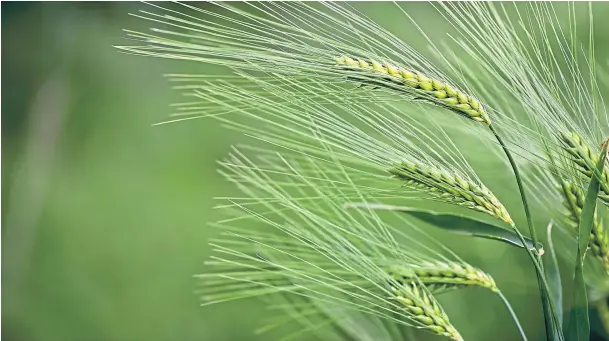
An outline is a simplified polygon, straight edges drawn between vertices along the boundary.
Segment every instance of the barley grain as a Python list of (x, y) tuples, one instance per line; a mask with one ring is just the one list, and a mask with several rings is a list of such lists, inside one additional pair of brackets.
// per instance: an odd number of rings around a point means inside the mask
[(494, 195), (491, 191), (484, 186), (474, 183), (459, 176), (440, 169), (403, 162), (388, 170), (393, 176), (402, 180), (409, 186), (429, 193), (445, 201), (489, 214), (510, 224), (513, 224), (511, 217), (505, 208)]
[[(609, 237), (605, 228), (601, 222), (597, 220), (595, 215), (595, 217), (588, 244), (591, 254), (600, 261), (603, 266), (609, 274)], [(575, 185), (563, 182), (561, 188), (564, 197), (563, 204), (568, 212), (568, 219), (576, 230), (579, 226), (582, 211), (585, 197), (582, 190)]]
[(414, 278), (418, 278), (430, 291), (436, 292), (462, 288), (468, 286), (479, 286), (489, 289), (494, 292), (499, 291), (493, 278), (488, 274), (466, 263), (460, 263), (449, 261), (441, 261), (427, 261), (420, 264), (409, 264), (408, 266), (398, 265), (393, 265), (388, 267), (388, 273), (397, 281), (401, 283), (414, 280)]
[(374, 82), (374, 78), (380, 76), (384, 80), (390, 81), (397, 85), (408, 87), (410, 91), (423, 95), (425, 99), (444, 106), (470, 119), (490, 125), (491, 123), (483, 105), (475, 98), (439, 80), (431, 79), (420, 73), (402, 68), (397, 67), (390, 64), (381, 64), (375, 61), (368, 61), (343, 56), (335, 59), (338, 65), (345, 68), (358, 71), (367, 71), (372, 78), (366, 78), (365, 74), (356, 78), (363, 82), (372, 81), (372, 83), (378, 85), (383, 83)]
[[(570, 133), (561, 133), (560, 138), (564, 145), (564, 149), (570, 154), (574, 163), (578, 166), (578, 170), (589, 179), (591, 178), (596, 164), (598, 160), (599, 155), (592, 150), (575, 131)], [(600, 181), (600, 191), (598, 195), (598, 198), (607, 205), (609, 205), (609, 166), (605, 165)]]
[(436, 334), (444, 336), (456, 341), (463, 341), (463, 339), (457, 330), (450, 322), (448, 317), (435, 299), (425, 289), (414, 283), (403, 285), (399, 288), (393, 288), (395, 299), (402, 303), (409, 314), (412, 314), (412, 319), (418, 322), (420, 328), (428, 330)]

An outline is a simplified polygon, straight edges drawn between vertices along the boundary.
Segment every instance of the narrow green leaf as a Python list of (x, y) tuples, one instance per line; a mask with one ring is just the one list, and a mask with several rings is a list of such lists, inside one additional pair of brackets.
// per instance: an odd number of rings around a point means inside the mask
[(569, 341), (588, 341), (590, 334), (590, 328), (586, 287), (584, 282), (583, 269), (585, 254), (588, 246), (589, 238), (593, 225), (594, 216), (598, 194), (600, 187), (600, 176), (602, 173), (607, 153), (607, 146), (609, 143), (605, 143), (595, 169), (595, 173), (592, 177), (586, 193), (584, 204), (579, 225), (578, 246), (574, 278), (574, 289), (571, 312), (570, 313), (570, 323), (567, 335)]
[(547, 227), (548, 251), (549, 252), (548, 263), (546, 267), (546, 277), (548, 281), (550, 296), (554, 303), (555, 304), (557, 317), (559, 322), (562, 323), (563, 319), (563, 303), (561, 279), (557, 258), (552, 239), (552, 235), (553, 221), (550, 221)]
[[(500, 226), (501, 222), (493, 223), (486, 222), (475, 218), (454, 213), (443, 213), (412, 207), (398, 206), (370, 203), (351, 203), (344, 206), (347, 208), (364, 208), (376, 210), (385, 210), (403, 212), (413, 216), (418, 219), (436, 226), (442, 229), (455, 233), (502, 241), (520, 247), (525, 247), (517, 234), (511, 230), (510, 225), (504, 224), (505, 227)], [(525, 237), (525, 243), (526, 247), (543, 255), (543, 248), (541, 244), (536, 245), (529, 239)]]

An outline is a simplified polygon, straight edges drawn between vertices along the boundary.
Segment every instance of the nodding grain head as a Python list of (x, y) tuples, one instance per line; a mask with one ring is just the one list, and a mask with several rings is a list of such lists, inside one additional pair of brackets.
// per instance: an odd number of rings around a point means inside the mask
[[(578, 230), (585, 198), (583, 192), (578, 186), (569, 183), (563, 182), (560, 189), (563, 195), (563, 204), (568, 213), (567, 218), (576, 231)], [(608, 273), (609, 273), (609, 236), (603, 222), (598, 220), (595, 216), (588, 244), (591, 254), (598, 259)]]
[(388, 266), (388, 272), (397, 282), (402, 283), (415, 280), (415, 277), (428, 288), (431, 292), (436, 293), (472, 286), (477, 286), (489, 289), (494, 292), (498, 292), (499, 290), (493, 278), (488, 274), (483, 271), (463, 262), (443, 261), (426, 261), (419, 264), (397, 265)]
[(478, 211), (483, 212), (502, 220), (510, 224), (514, 224), (507, 210), (488, 188), (482, 185), (479, 185), (458, 175), (443, 170), (428, 166), (418, 165), (411, 163), (402, 162), (388, 170), (395, 177), (404, 181), (406, 185), (419, 190), (424, 191), (446, 202), (462, 206)]
[[(598, 162), (599, 154), (591, 149), (576, 132), (564, 132), (559, 134), (559, 137), (563, 145), (564, 150), (570, 155), (572, 160), (579, 172), (583, 174), (588, 180), (592, 177), (596, 163)], [(606, 164), (601, 175), (600, 182), (600, 189), (598, 197), (605, 205), (609, 205), (609, 165)]]
[(448, 317), (433, 296), (424, 288), (414, 283), (410, 283), (397, 287), (393, 288), (395, 299), (400, 302), (412, 317), (413, 321), (417, 322), (420, 328), (428, 330), (438, 335), (444, 336), (456, 341), (463, 341), (462, 337), (456, 329), (450, 322)]
[[(352, 71), (363, 71), (367, 73), (354, 74), (354, 79), (361, 81), (365, 84), (369, 82), (378, 86), (383, 86), (383, 81), (388, 81), (397, 87), (392, 86), (391, 89), (400, 89), (400, 87), (407, 91), (421, 96), (421, 98), (450, 109), (472, 120), (490, 125), (491, 122), (483, 105), (476, 98), (465, 93), (441, 81), (429, 78), (422, 74), (417, 72), (394, 66), (390, 64), (382, 64), (375, 61), (369, 61), (342, 56), (335, 59), (336, 63), (340, 66)], [(373, 80), (380, 77), (380, 83)]]

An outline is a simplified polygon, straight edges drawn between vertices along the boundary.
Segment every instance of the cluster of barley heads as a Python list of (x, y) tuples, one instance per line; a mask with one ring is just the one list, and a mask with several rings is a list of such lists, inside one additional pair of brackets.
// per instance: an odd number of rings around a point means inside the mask
[[(592, 311), (609, 336), (609, 237), (606, 220), (609, 203), (609, 164), (606, 160), (609, 117), (602, 96), (608, 87), (608, 60), (596, 57), (592, 4), (448, 2), (428, 4), (433, 15), (407, 3), (377, 4), (265, 2), (229, 4), (216, 3), (156, 5), (133, 14), (155, 26), (147, 33), (126, 31), (136, 45), (119, 47), (123, 52), (215, 66), (221, 73), (167, 75), (188, 100), (174, 105), (173, 117), (164, 123), (217, 118), (226, 128), (246, 135), (251, 143), (237, 146), (220, 164), (220, 173), (240, 191), (240, 195), (222, 198), (218, 207), (226, 218), (213, 224), (220, 232), (211, 242), (214, 252), (201, 279), (200, 294), (205, 305), (251, 297), (264, 301), (279, 317), (260, 332), (294, 324), (296, 332), (284, 338), (315, 337), (325, 340), (412, 340), (414, 327), (453, 340), (470, 340), (451, 322), (449, 313), (462, 314), (466, 308), (444, 310), (440, 302), (444, 293), (482, 287), (502, 301), (523, 341), (527, 334), (490, 271), (473, 265), (458, 256), (446, 241), (456, 237), (475, 248), (487, 243), (491, 249), (526, 253), (537, 286), (530, 306), (542, 311), (547, 340), (589, 340)], [(375, 21), (363, 12), (377, 7), (386, 9), (396, 23)], [(435, 38), (442, 24), (451, 34)], [(471, 316), (495, 313), (476, 310), (465, 312)], [(495, 180), (487, 187), (481, 178)]]

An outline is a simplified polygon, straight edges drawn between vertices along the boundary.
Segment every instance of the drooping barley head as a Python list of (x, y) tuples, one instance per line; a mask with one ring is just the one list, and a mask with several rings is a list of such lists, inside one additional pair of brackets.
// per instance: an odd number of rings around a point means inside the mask
[[(576, 132), (572, 132), (570, 133), (561, 133), (560, 138), (564, 145), (564, 149), (571, 155), (573, 161), (577, 166), (579, 171), (587, 177), (588, 179), (592, 177), (595, 166), (598, 161), (599, 155), (588, 146)], [(600, 191), (598, 196), (601, 201), (607, 205), (609, 205), (609, 166), (605, 165), (600, 181)]]
[[(421, 99), (430, 101), (448, 108), (472, 120), (490, 125), (491, 122), (482, 104), (475, 98), (439, 80), (431, 79), (420, 73), (391, 65), (392, 64), (381, 64), (375, 61), (368, 61), (343, 56), (335, 59), (338, 65), (345, 68), (356, 71), (360, 71), (360, 74), (354, 74), (353, 78), (365, 84), (369, 84), (379, 86), (383, 86), (383, 81), (388, 81), (397, 86), (397, 90), (401, 87), (407, 87), (407, 91), (421, 95)], [(375, 78), (382, 81), (381, 82), (375, 81)]]
[(415, 188), (425, 191), (446, 201), (488, 214), (504, 221), (510, 224), (514, 224), (508, 212), (498, 199), (485, 186), (476, 184), (457, 175), (451, 174), (447, 171), (427, 166), (419, 165), (403, 162), (388, 171), (396, 177), (404, 181), (406, 185)]
[[(589, 246), (591, 254), (598, 259), (605, 269), (609, 272), (609, 237), (606, 230), (601, 221), (598, 221), (595, 216), (589, 240)], [(564, 197), (563, 204), (568, 212), (568, 219), (576, 230), (576, 232), (579, 225), (584, 202), (584, 193), (578, 186), (569, 183), (563, 182), (561, 188)]]
[(494, 292), (498, 292), (499, 290), (493, 278), (488, 274), (464, 262), (442, 261), (427, 261), (419, 264), (399, 265), (393, 265), (388, 267), (389, 274), (397, 281), (401, 283), (406, 283), (414, 280), (415, 276), (432, 292), (442, 292), (462, 288), (468, 286), (479, 286), (489, 289)]
[(432, 296), (425, 289), (414, 283), (410, 283), (397, 288), (393, 288), (396, 300), (403, 304), (406, 310), (413, 315), (413, 319), (419, 323), (419, 327), (430, 331), (436, 334), (444, 336), (456, 341), (464, 340), (457, 330), (451, 324), (447, 315)]

